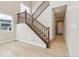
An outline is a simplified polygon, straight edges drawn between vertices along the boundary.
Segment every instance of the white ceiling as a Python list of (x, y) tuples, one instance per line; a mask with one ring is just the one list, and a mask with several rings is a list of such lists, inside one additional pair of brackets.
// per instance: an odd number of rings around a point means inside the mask
[(56, 18), (60, 18), (63, 19), (65, 15), (66, 9), (66, 5), (64, 6), (62, 6), (54, 8), (54, 14)]

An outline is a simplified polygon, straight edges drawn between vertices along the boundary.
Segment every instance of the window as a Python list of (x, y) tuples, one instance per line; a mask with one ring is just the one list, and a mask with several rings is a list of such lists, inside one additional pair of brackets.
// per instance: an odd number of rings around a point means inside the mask
[(0, 14), (0, 31), (12, 31), (12, 20), (13, 20), (12, 16), (1, 13)]

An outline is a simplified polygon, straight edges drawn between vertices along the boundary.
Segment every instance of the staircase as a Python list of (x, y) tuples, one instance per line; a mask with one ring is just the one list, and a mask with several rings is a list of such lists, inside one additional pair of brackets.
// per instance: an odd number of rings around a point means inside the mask
[(28, 13), (27, 12), (27, 11), (22, 12), (17, 14), (17, 23), (25, 23), (37, 34), (42, 41), (46, 44), (47, 48), (51, 47), (50, 46), (50, 42), (49, 44), (50, 38), (50, 31), (49, 33), (50, 29), (50, 28), (45, 26), (38, 21), (37, 18), (39, 15), (40, 14), (47, 8), (47, 5), (46, 8), (45, 8), (41, 11), (40, 11), (38, 15), (37, 13), (37, 17), (34, 17), (38, 11), (41, 7), (42, 8), (41, 6), (45, 5), (47, 2), (43, 2), (42, 4), (38, 10), (37, 8), (37, 12), (36, 10), (33, 15), (31, 15)]

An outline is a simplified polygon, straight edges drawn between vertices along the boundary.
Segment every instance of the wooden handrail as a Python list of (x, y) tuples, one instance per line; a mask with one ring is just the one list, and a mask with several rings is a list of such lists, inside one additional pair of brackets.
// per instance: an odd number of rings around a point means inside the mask
[(48, 27), (48, 39), (47, 48), (50, 48), (50, 27)]
[(25, 13), (25, 11), (23, 12), (17, 13), (17, 15), (20, 14)]

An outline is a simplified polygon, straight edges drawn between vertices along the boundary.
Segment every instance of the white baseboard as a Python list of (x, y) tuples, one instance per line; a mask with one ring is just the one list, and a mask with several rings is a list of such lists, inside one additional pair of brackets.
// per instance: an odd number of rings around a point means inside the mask
[(72, 53), (71, 55), (71, 50), (70, 49), (68, 40), (65, 38), (65, 35), (64, 37), (67, 45), (69, 51), (69, 55), (71, 58)]
[(38, 44), (36, 44), (32, 42), (22, 40), (18, 39), (16, 40), (20, 41), (31, 44), (37, 46), (45, 48), (47, 47), (43, 45), (42, 46)]
[(6, 43), (12, 41), (16, 40), (17, 39), (13, 39), (9, 40), (1, 41), (0, 44)]

